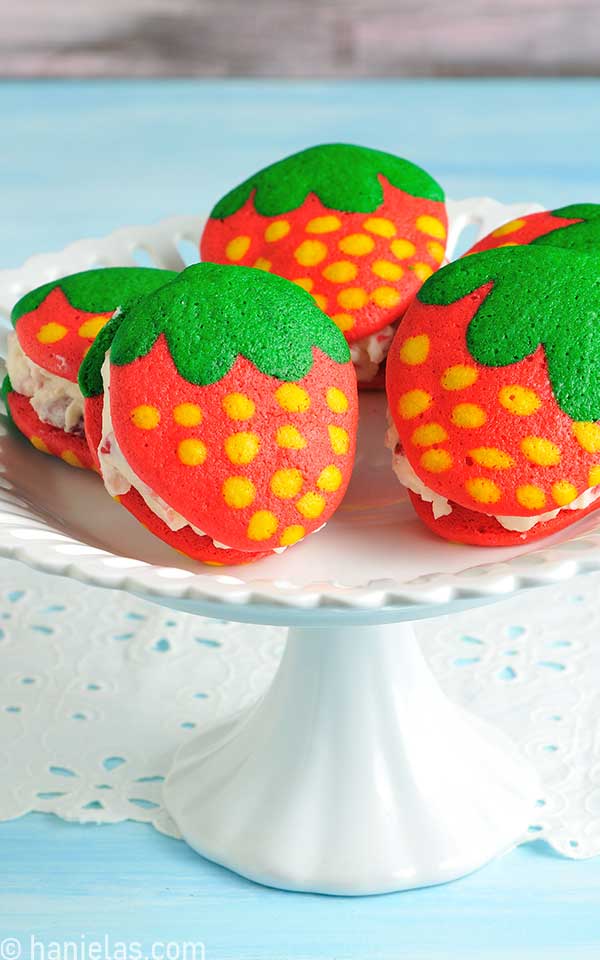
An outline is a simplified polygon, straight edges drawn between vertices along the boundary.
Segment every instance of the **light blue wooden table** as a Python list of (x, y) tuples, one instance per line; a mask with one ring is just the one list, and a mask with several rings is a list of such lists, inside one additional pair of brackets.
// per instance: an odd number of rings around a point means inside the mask
[[(79, 237), (101, 234), (126, 223), (149, 222), (169, 214), (207, 211), (220, 193), (259, 166), (310, 143), (342, 139), (394, 150), (420, 162), (441, 180), (451, 197), (488, 193), (506, 201), (537, 200), (552, 207), (573, 201), (600, 201), (600, 82), (367, 82), (360, 84), (164, 82), (0, 84), (0, 267), (16, 266), (31, 253), (55, 249)], [(72, 825), (37, 814), (1, 827), (0, 937), (21, 937), (25, 958), (29, 934), (46, 941), (102, 938), (135, 941), (205, 941), (207, 960), (269, 960), (331, 958), (342, 960), (496, 960), (578, 960), (600, 956), (600, 860), (577, 863), (559, 859), (540, 844), (532, 844), (453, 885), (400, 895), (348, 900), (288, 894), (260, 888), (200, 859), (181, 844), (138, 824), (98, 827)]]

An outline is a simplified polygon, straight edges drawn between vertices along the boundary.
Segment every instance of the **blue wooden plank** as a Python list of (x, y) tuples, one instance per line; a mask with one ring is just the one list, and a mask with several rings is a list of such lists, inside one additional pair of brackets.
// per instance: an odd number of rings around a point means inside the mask
[[(257, 167), (311, 142), (346, 139), (400, 152), (430, 168), (454, 197), (487, 193), (505, 200), (535, 199), (551, 206), (578, 200), (600, 201), (600, 128), (597, 122), (599, 82), (448, 82), (292, 83), (148, 81), (120, 83), (5, 83), (0, 86), (0, 117), (4, 134), (0, 156), (0, 266), (16, 266), (31, 253), (55, 249), (79, 237), (101, 234), (127, 222), (149, 222), (170, 214), (207, 211), (217, 196)], [(0, 937), (34, 934), (47, 940), (109, 935), (115, 940), (205, 940), (208, 960), (275, 960), (316, 958), (442, 960), (492, 960), (510, 955), (512, 960), (581, 960), (599, 955), (600, 860), (577, 863), (559, 859), (537, 844), (517, 851), (467, 879), (445, 887), (392, 896), (351, 900), (296, 895), (262, 889), (200, 859), (184, 846), (135, 823), (98, 828), (65, 824), (51, 817), (33, 816), (0, 827), (3, 861)]]
[(162, 836), (145, 825), (131, 823), (100, 827), (66, 824), (51, 816), (35, 815), (0, 826), (3, 868), (0, 934), (25, 940), (31, 932), (40, 940), (101, 939), (141, 941), (147, 949), (153, 941), (204, 941), (208, 960), (272, 960), (332, 958), (383, 960), (437, 960), (443, 958), (476, 960), (511, 956), (511, 960), (578, 960), (597, 955), (599, 936), (597, 906), (600, 895), (600, 860), (573, 862), (555, 856), (539, 843), (521, 849), (456, 883), (421, 891), (366, 898), (336, 898), (286, 893), (259, 887), (201, 859), (182, 843)]
[(311, 142), (339, 140), (362, 142), (405, 154), (433, 171), (453, 197), (490, 193), (504, 200), (536, 199), (553, 206), (570, 201), (600, 199), (600, 128), (596, 120), (600, 83), (592, 80), (563, 82), (491, 81), (401, 81), (354, 83), (308, 83), (169, 81), (15, 83), (0, 84), (0, 115), (5, 133), (0, 159), (3, 229), (0, 233), (0, 266), (16, 266), (29, 254), (59, 247), (79, 237), (105, 233), (124, 223), (149, 222), (170, 214), (207, 211), (222, 192), (259, 166)]

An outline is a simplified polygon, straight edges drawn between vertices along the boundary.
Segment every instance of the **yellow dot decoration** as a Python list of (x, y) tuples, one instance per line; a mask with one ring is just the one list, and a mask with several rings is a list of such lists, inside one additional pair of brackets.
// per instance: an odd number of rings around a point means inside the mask
[(468, 403), (457, 404), (453, 409), (451, 417), (452, 422), (455, 426), (467, 429), (475, 429), (480, 427), (486, 422), (487, 416), (484, 410), (479, 405)]
[(73, 467), (79, 468), (83, 468), (84, 466), (80, 459), (74, 451), (67, 449), (61, 453), (61, 459), (66, 463)]
[(259, 269), (268, 272), (272, 269), (272, 262), (265, 258), (259, 257), (253, 265), (255, 269)]
[(304, 482), (302, 473), (299, 469), (291, 468), (277, 470), (271, 478), (270, 485), (271, 490), (275, 496), (281, 499), (290, 499), (296, 496), (302, 488)]
[(329, 408), (331, 410), (335, 413), (342, 414), (347, 412), (349, 404), (347, 396), (338, 387), (331, 387), (327, 389), (326, 396), (326, 401)]
[(292, 425), (285, 425), (278, 428), (276, 432), (276, 443), (280, 448), (289, 449), (302, 449), (306, 447), (307, 441), (298, 429)]
[(354, 280), (358, 273), (358, 269), (356, 265), (349, 261), (337, 261), (328, 265), (323, 271), (323, 276), (332, 283), (346, 283)]
[(203, 416), (201, 409), (197, 404), (185, 402), (175, 406), (173, 410), (173, 418), (176, 423), (185, 427), (193, 427), (198, 425), (202, 422)]
[(394, 223), (390, 219), (379, 217), (369, 217), (363, 224), (363, 228), (369, 232), (381, 237), (388, 238), (394, 237), (397, 231)]
[(443, 261), (445, 254), (445, 250), (444, 246), (437, 241), (429, 241), (426, 246), (429, 254), (436, 262), (440, 263)]
[(256, 490), (254, 484), (249, 478), (242, 476), (230, 476), (223, 482), (222, 492), (226, 505), (233, 509), (243, 509), (252, 504), (256, 496)]
[(338, 294), (337, 299), (338, 304), (345, 310), (358, 310), (365, 306), (368, 301), (368, 296), (365, 290), (359, 287), (350, 287), (343, 290)]
[(251, 238), (245, 235), (241, 235), (230, 240), (226, 247), (226, 256), (228, 260), (235, 262), (242, 260), (249, 248), (251, 243)]
[(492, 237), (497, 238), (509, 235), (518, 231), (525, 225), (526, 221), (523, 219), (515, 219), (501, 226), (492, 232)]
[(560, 463), (561, 455), (559, 448), (552, 442), (542, 437), (531, 436), (524, 438), (521, 442), (521, 449), (527, 460), (536, 465), (541, 466), (555, 466)]
[(446, 239), (446, 226), (437, 218), (430, 215), (420, 215), (416, 221), (416, 226), (419, 231), (433, 237), (438, 240)]
[(304, 537), (306, 532), (303, 526), (294, 524), (289, 526), (284, 529), (280, 538), (280, 546), (290, 546), (300, 541)]
[(341, 331), (345, 332), (351, 329), (355, 324), (355, 319), (350, 314), (344, 313), (336, 313), (331, 318)]
[(244, 394), (237, 392), (233, 392), (224, 396), (222, 403), (222, 407), (225, 413), (230, 419), (238, 421), (245, 421), (252, 418), (255, 413), (255, 403), (251, 398)]
[(468, 493), (476, 502), (487, 504), (493, 504), (498, 502), (502, 495), (499, 486), (493, 481), (484, 477), (475, 477), (467, 479), (465, 486)]
[(402, 394), (398, 401), (398, 412), (402, 419), (413, 419), (426, 411), (432, 405), (432, 398), (430, 394), (423, 390), (417, 388)]
[(308, 292), (311, 292), (314, 286), (314, 281), (311, 277), (294, 278), (293, 282), (300, 287)]
[(338, 467), (334, 465), (329, 465), (322, 470), (317, 480), (317, 487), (324, 492), (333, 492), (337, 491), (342, 483), (343, 479), (342, 473)]
[(402, 260), (411, 258), (416, 253), (416, 245), (411, 241), (404, 238), (395, 238), (390, 245), (390, 250), (397, 259)]
[(376, 276), (389, 281), (398, 281), (403, 276), (404, 272), (403, 268), (399, 265), (387, 260), (379, 259), (374, 262), (371, 266), (371, 270)]
[(324, 243), (318, 240), (305, 240), (298, 246), (294, 252), (295, 259), (303, 266), (313, 266), (321, 262), (327, 255), (327, 248)]
[(430, 472), (439, 473), (446, 471), (451, 468), (453, 461), (449, 452), (442, 449), (432, 449), (426, 451), (421, 455), (420, 462), (424, 469)]
[(322, 514), (326, 506), (326, 500), (322, 495), (311, 491), (305, 494), (296, 504), (296, 508), (306, 519), (316, 519)]
[(43, 325), (38, 331), (36, 335), (37, 340), (43, 344), (50, 344), (58, 342), (66, 336), (68, 332), (68, 328), (61, 324), (54, 322), (50, 322)]
[(178, 443), (177, 453), (178, 457), (182, 464), (192, 467), (201, 465), (205, 462), (207, 455), (207, 449), (204, 443), (200, 440), (196, 438), (188, 438)]
[(326, 311), (327, 307), (327, 299), (323, 294), (314, 293), (312, 295), (314, 300), (316, 304), (322, 311)]
[(552, 496), (556, 504), (561, 507), (567, 505), (577, 498), (578, 492), (576, 487), (568, 481), (564, 480), (553, 483), (552, 487)]
[(516, 498), (519, 504), (526, 509), (535, 510), (540, 510), (545, 506), (546, 498), (544, 491), (539, 486), (528, 484), (517, 488), (516, 493)]
[(459, 364), (450, 367), (445, 370), (441, 378), (441, 383), (443, 388), (449, 391), (453, 391), (465, 389), (473, 385), (478, 379), (478, 370), (472, 366)]
[(39, 436), (34, 435), (30, 437), (30, 442), (34, 447), (37, 450), (44, 453), (49, 454), (50, 451), (46, 444)]
[(430, 423), (418, 427), (414, 430), (411, 439), (413, 444), (417, 446), (426, 447), (444, 443), (448, 437), (447, 432), (441, 424), (437, 423)]
[(541, 407), (542, 402), (538, 395), (532, 389), (518, 385), (508, 385), (501, 388), (499, 395), (499, 403), (509, 412), (518, 416), (529, 416), (536, 412)]
[(595, 465), (590, 468), (588, 479), (589, 486), (592, 487), (596, 486), (600, 484), (600, 465)]
[(255, 541), (262, 541), (270, 539), (276, 533), (278, 526), (278, 521), (276, 516), (271, 512), (267, 510), (260, 510), (253, 514), (250, 520), (247, 531), (248, 539)]
[(225, 451), (230, 461), (237, 465), (246, 465), (253, 461), (258, 453), (260, 446), (260, 438), (254, 433), (244, 431), (229, 435), (224, 442)]
[(333, 232), (341, 228), (342, 225), (340, 220), (337, 216), (329, 215), (316, 217), (307, 222), (306, 231), (310, 233), (320, 234)]
[(340, 427), (333, 425), (328, 425), (328, 431), (330, 442), (333, 452), (339, 455), (343, 455), (347, 454), (350, 446), (350, 439), (346, 430)]
[(575, 437), (580, 446), (588, 453), (595, 453), (600, 452), (600, 425), (593, 422), (576, 422), (572, 423), (572, 430)]
[(83, 338), (93, 340), (104, 326), (105, 326), (110, 318), (109, 316), (96, 316), (89, 319), (82, 323), (78, 330), (78, 334)]
[(374, 249), (375, 243), (372, 237), (363, 234), (355, 233), (342, 238), (339, 242), (338, 246), (341, 251), (347, 255), (362, 256), (369, 254)]
[(311, 407), (311, 399), (306, 390), (293, 383), (284, 383), (275, 392), (275, 398), (279, 406), (286, 411), (296, 413), (306, 412)]
[(417, 262), (411, 268), (416, 276), (424, 283), (434, 272), (430, 265), (423, 262)]
[(130, 414), (130, 418), (133, 424), (140, 429), (147, 430), (151, 430), (157, 427), (161, 418), (159, 410), (155, 407), (150, 405), (143, 404), (134, 408)]
[(284, 238), (290, 231), (291, 227), (288, 221), (284, 220), (275, 220), (266, 229), (264, 235), (266, 241), (272, 243)]
[(429, 336), (425, 334), (411, 336), (405, 340), (401, 346), (399, 355), (402, 362), (411, 366), (416, 366), (423, 363), (427, 360), (430, 350), (430, 341)]
[(381, 286), (372, 291), (371, 298), (376, 305), (385, 309), (390, 309), (396, 306), (401, 301), (401, 295), (396, 289), (390, 286)]
[(512, 457), (505, 452), (493, 447), (480, 447), (470, 451), (471, 458), (479, 465), (491, 469), (511, 469), (514, 465), (514, 461)]

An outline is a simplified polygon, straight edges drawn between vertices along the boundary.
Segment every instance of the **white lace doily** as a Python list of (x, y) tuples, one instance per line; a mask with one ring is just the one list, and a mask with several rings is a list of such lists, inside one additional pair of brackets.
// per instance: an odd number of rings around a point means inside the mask
[[(281, 628), (240, 625), (177, 614), (121, 593), (97, 590), (63, 579), (40, 575), (12, 561), (0, 561), (0, 656), (0, 767), (3, 777), (0, 819), (10, 819), (34, 810), (52, 812), (66, 820), (108, 822), (131, 819), (149, 822), (167, 835), (177, 832), (161, 805), (161, 785), (176, 747), (199, 729), (250, 704), (262, 693), (276, 669), (285, 634)], [(566, 856), (581, 858), (600, 854), (600, 576), (594, 575), (445, 619), (418, 625), (428, 659), (449, 695), (505, 730), (538, 768), (545, 786), (536, 822), (531, 824), (531, 838), (541, 837)]]

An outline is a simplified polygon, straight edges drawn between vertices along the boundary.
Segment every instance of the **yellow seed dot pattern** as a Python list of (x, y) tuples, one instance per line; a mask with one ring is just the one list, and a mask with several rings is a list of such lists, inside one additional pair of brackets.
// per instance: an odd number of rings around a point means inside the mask
[(493, 504), (498, 502), (501, 498), (501, 492), (500, 488), (494, 481), (484, 477), (473, 477), (467, 479), (465, 486), (468, 494), (475, 502), (483, 504)]
[(406, 338), (402, 344), (400, 350), (400, 358), (402, 362), (410, 366), (415, 366), (424, 363), (428, 358), (430, 350), (430, 337), (426, 334), (420, 334)]
[(294, 524), (286, 527), (283, 531), (280, 538), (280, 546), (291, 546), (298, 542), (305, 536), (306, 532), (304, 526), (298, 524)]
[(240, 235), (230, 240), (226, 247), (226, 258), (232, 262), (237, 262), (243, 259), (250, 247), (251, 239), (248, 235)]
[(77, 454), (72, 450), (66, 449), (61, 454), (61, 459), (66, 463), (73, 467), (83, 469), (84, 466)]
[(358, 273), (358, 269), (357, 265), (349, 261), (337, 261), (330, 264), (323, 270), (323, 274), (326, 279), (333, 283), (339, 284), (349, 282), (355, 279)]
[(260, 439), (258, 435), (251, 432), (242, 431), (229, 435), (224, 442), (224, 446), (226, 454), (231, 463), (238, 465), (245, 465), (251, 463), (258, 454), (260, 446)]
[(563, 480), (555, 482), (552, 486), (552, 496), (556, 504), (561, 507), (565, 506), (575, 500), (578, 494), (577, 487), (569, 481)]
[(317, 480), (317, 487), (321, 490), (327, 492), (334, 492), (339, 489), (343, 480), (343, 476), (340, 469), (335, 465), (329, 465), (322, 470)]
[(306, 224), (306, 229), (307, 233), (322, 234), (334, 232), (340, 229), (342, 225), (341, 221), (337, 216), (331, 215), (326, 215), (313, 218)]
[(452, 423), (456, 426), (465, 429), (476, 429), (481, 427), (485, 424), (487, 417), (485, 410), (477, 404), (469, 403), (460, 403), (453, 408), (451, 416)]
[(378, 306), (386, 309), (390, 309), (396, 306), (401, 301), (401, 295), (398, 290), (390, 286), (380, 286), (371, 292), (371, 298)]
[(318, 240), (305, 240), (295, 250), (294, 255), (297, 262), (303, 266), (313, 266), (322, 262), (326, 257), (328, 252), (325, 244)]
[(290, 232), (291, 226), (289, 222), (285, 220), (276, 220), (269, 224), (265, 231), (265, 240), (269, 243), (273, 243), (285, 237)]
[(345, 332), (351, 329), (355, 324), (355, 319), (352, 315), (342, 312), (333, 315), (332, 319), (341, 331)]
[(344, 455), (348, 453), (350, 445), (350, 439), (346, 429), (331, 424), (327, 427), (331, 446), (334, 453), (340, 455)]
[(130, 415), (131, 422), (138, 428), (144, 430), (153, 430), (159, 425), (161, 417), (158, 409), (154, 406), (145, 404), (137, 405), (131, 412)]
[(348, 399), (345, 393), (337, 387), (329, 387), (326, 392), (326, 401), (329, 408), (331, 410), (335, 413), (342, 414), (348, 411), (349, 403)]
[(521, 449), (525, 457), (532, 463), (536, 465), (545, 467), (559, 465), (561, 458), (561, 453), (559, 448), (551, 441), (545, 438), (534, 436), (525, 437), (521, 442)]
[(173, 418), (176, 423), (185, 427), (193, 427), (199, 425), (202, 421), (203, 417), (201, 409), (198, 405), (193, 403), (184, 402), (177, 405), (173, 408)]
[(443, 223), (436, 217), (429, 215), (422, 215), (417, 218), (416, 223), (417, 229), (421, 232), (439, 240), (446, 238), (446, 229)]
[(202, 440), (195, 438), (186, 438), (179, 443), (177, 449), (177, 454), (180, 461), (184, 466), (195, 467), (200, 466), (205, 462), (207, 455), (207, 449)]
[(291, 499), (299, 494), (304, 484), (304, 479), (300, 470), (296, 468), (287, 468), (276, 471), (271, 478), (270, 485), (271, 490), (275, 496), (281, 499)]
[(450, 367), (446, 369), (441, 378), (441, 384), (444, 389), (450, 391), (461, 390), (466, 389), (476, 383), (478, 376), (478, 372), (476, 368), (468, 365), (459, 364)]
[(370, 217), (363, 223), (363, 228), (367, 231), (381, 237), (387, 238), (391, 238), (395, 236), (397, 231), (394, 222), (387, 218), (379, 217)]
[(535, 413), (542, 405), (542, 401), (534, 390), (518, 385), (507, 385), (502, 387), (499, 393), (499, 402), (507, 411), (517, 416), (529, 416)]
[(443, 443), (447, 440), (448, 436), (446, 429), (439, 423), (434, 422), (419, 426), (413, 432), (411, 438), (412, 442), (415, 446), (424, 447), (432, 446)]
[(539, 486), (532, 484), (526, 484), (518, 487), (516, 491), (516, 498), (519, 504), (523, 507), (530, 510), (541, 510), (546, 504), (546, 496), (543, 490)]
[(256, 408), (253, 400), (245, 394), (237, 392), (233, 392), (228, 394), (223, 398), (222, 405), (224, 411), (228, 418), (238, 421), (245, 421), (250, 419), (254, 416)]
[(227, 478), (224, 482), (222, 491), (225, 502), (230, 508), (238, 510), (243, 509), (249, 506), (254, 502), (256, 495), (256, 491), (254, 483), (248, 477), (242, 476), (232, 476)]
[(108, 323), (110, 317), (106, 316), (98, 316), (90, 318), (80, 325), (78, 332), (79, 336), (85, 339), (89, 339), (93, 340), (104, 326)]
[(481, 466), (491, 469), (511, 469), (514, 465), (514, 459), (506, 452), (494, 447), (478, 447), (470, 451), (470, 456), (474, 462)]
[(296, 502), (296, 508), (302, 516), (308, 519), (316, 519), (321, 516), (326, 506), (326, 502), (325, 497), (318, 493), (309, 491)]
[(45, 442), (40, 437), (36, 435), (32, 435), (30, 438), (30, 442), (34, 447), (37, 450), (44, 453), (49, 454), (50, 451)]
[(421, 455), (420, 462), (423, 468), (428, 471), (434, 473), (441, 473), (450, 469), (454, 463), (451, 455), (447, 450), (441, 449), (431, 449), (426, 451)]
[(308, 411), (311, 405), (311, 399), (306, 390), (293, 383), (284, 383), (275, 392), (275, 397), (278, 404), (284, 410), (295, 413), (302, 413)]
[(492, 232), (492, 237), (497, 238), (506, 236), (514, 233), (521, 229), (527, 222), (523, 219), (519, 218), (506, 223)]
[(347, 255), (358, 256), (365, 256), (372, 252), (375, 246), (375, 242), (372, 237), (365, 234), (355, 233), (346, 236), (339, 241), (338, 246), (341, 252)]
[(300, 431), (294, 426), (290, 424), (278, 427), (276, 433), (276, 442), (279, 447), (285, 449), (302, 449), (307, 446), (307, 441)]
[(401, 279), (404, 274), (404, 270), (400, 265), (384, 259), (378, 259), (371, 266), (371, 271), (377, 276), (383, 279), (391, 281), (397, 281)]
[(398, 412), (401, 418), (405, 420), (412, 420), (428, 410), (432, 403), (432, 398), (430, 394), (418, 388), (402, 394), (398, 401)]
[(574, 422), (572, 425), (572, 431), (578, 443), (584, 451), (594, 454), (600, 452), (600, 425), (593, 422)]
[(68, 332), (68, 328), (61, 324), (54, 322), (50, 322), (41, 326), (36, 335), (37, 340), (41, 343), (46, 345), (58, 342), (64, 338)]
[(259, 510), (253, 514), (249, 522), (247, 532), (248, 539), (259, 542), (270, 539), (276, 533), (279, 523), (278, 519), (271, 511), (265, 510)]

